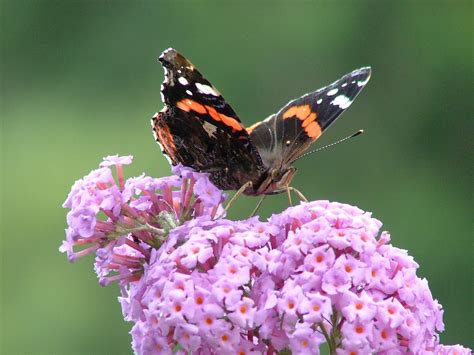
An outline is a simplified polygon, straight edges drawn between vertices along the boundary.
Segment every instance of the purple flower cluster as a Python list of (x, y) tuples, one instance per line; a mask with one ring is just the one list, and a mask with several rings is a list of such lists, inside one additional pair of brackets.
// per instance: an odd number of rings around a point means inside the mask
[(225, 194), (212, 185), (205, 174), (197, 173), (187, 168), (175, 167), (173, 176), (161, 178), (152, 178), (143, 174), (125, 181), (123, 173), (123, 165), (131, 164), (132, 157), (109, 156), (104, 158), (99, 169), (93, 170), (85, 177), (75, 182), (63, 206), (70, 209), (67, 219), (66, 239), (60, 247), (60, 252), (66, 252), (70, 261), (92, 253), (96, 254), (95, 270), (102, 285), (106, 285), (113, 281), (121, 281), (122, 285), (140, 278), (153, 250), (159, 248), (171, 229), (188, 220), (201, 217), (212, 219), (225, 213), (221, 204), (225, 199)]
[[(325, 201), (302, 203), (262, 222), (256, 217), (241, 221), (222, 219), (224, 194), (212, 185), (205, 174), (199, 174), (185, 168), (174, 168), (175, 176), (159, 179), (143, 176), (124, 180), (122, 165), (131, 163), (131, 157), (106, 157), (100, 168), (75, 183), (64, 205), (69, 208), (67, 238), (60, 249), (68, 254), (70, 261), (95, 251), (96, 259), (95, 268), (102, 285), (119, 280), (121, 288), (120, 301), (125, 319), (134, 323), (131, 333), (133, 350), (137, 354), (276, 354), (281, 351), (290, 351), (295, 354), (318, 354), (321, 343), (327, 343), (332, 354), (404, 354), (470, 354), (470, 350), (459, 346), (444, 346), (439, 344), (438, 333), (444, 329), (441, 306), (433, 299), (426, 280), (415, 275), (418, 266), (406, 251), (390, 245), (390, 236), (387, 232), (378, 233), (382, 224), (368, 213), (349, 205)], [(116, 166), (117, 183), (113, 176), (111, 166)]]

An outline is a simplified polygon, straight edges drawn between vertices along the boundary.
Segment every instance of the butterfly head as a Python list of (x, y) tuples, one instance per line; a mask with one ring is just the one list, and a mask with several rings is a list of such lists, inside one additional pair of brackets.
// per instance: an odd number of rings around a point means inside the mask
[(270, 168), (264, 176), (264, 179), (255, 187), (256, 195), (269, 194), (277, 194), (286, 191), (296, 172), (296, 168), (289, 166), (288, 167), (274, 168)]

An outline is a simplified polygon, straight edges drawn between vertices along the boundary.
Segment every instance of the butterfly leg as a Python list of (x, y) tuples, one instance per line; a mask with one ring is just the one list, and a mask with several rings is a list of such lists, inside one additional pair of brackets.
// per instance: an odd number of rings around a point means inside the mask
[(293, 206), (291, 196), (291, 190), (292, 188), (288, 185), (287, 184), (286, 189), (289, 202), (289, 205), (292, 206)]
[(255, 216), (262, 203), (266, 196), (267, 195), (263, 195), (260, 199), (253, 211), (251, 215), (249, 216), (251, 217)]
[(248, 182), (241, 186), (233, 196), (225, 208), (225, 212), (227, 212), (231, 206), (240, 195), (248, 188), (252, 186), (252, 182), (250, 181), (248, 181)]
[(297, 189), (293, 187), (288, 186), (288, 191), (290, 191), (290, 190), (295, 192), (301, 201), (308, 202), (308, 199)]

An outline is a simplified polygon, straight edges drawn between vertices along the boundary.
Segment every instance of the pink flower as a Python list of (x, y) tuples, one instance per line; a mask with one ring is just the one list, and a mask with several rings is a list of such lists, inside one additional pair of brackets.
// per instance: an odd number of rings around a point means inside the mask
[(306, 354), (308, 355), (313, 354), (319, 354), (319, 347), (324, 341), (324, 337), (319, 333), (306, 324), (297, 327), (293, 333), (289, 336), (290, 342), (290, 348), (293, 354)]
[(391, 298), (378, 303), (377, 311), (377, 317), (382, 323), (387, 325), (392, 328), (396, 328), (403, 323), (406, 316), (406, 310), (397, 299)]
[(332, 314), (331, 299), (328, 297), (322, 295), (318, 292), (307, 294), (308, 301), (304, 310), (304, 314), (303, 318), (306, 323), (312, 323), (316, 324), (321, 322), (326, 321), (330, 318)]
[(278, 310), (282, 316), (288, 319), (292, 320), (297, 318), (297, 313), (301, 312), (300, 306), (305, 303), (306, 299), (302, 291), (301, 287), (294, 285), (287, 287), (289, 288), (284, 289), (277, 303)]
[(343, 254), (335, 260), (334, 268), (344, 271), (351, 280), (359, 280), (363, 277), (365, 269), (365, 264), (364, 264), (357, 260), (351, 255)]
[(182, 265), (188, 268), (194, 268), (198, 263), (203, 264), (214, 256), (214, 252), (210, 243), (205, 239), (204, 235), (203, 238), (197, 238), (197, 240), (186, 244), (186, 247), (178, 249), (178, 252), (172, 253), (172, 257), (179, 258)]
[(351, 288), (350, 278), (345, 272), (338, 269), (331, 269), (323, 275), (322, 290), (331, 295), (334, 295), (346, 292)]
[(223, 309), (219, 306), (213, 303), (210, 303), (202, 307), (202, 311), (197, 314), (196, 320), (196, 324), (200, 326), (198, 327), (205, 332), (213, 333), (215, 329), (219, 328), (221, 323), (223, 322), (221, 319), (225, 313)]
[(103, 158), (103, 162), (99, 164), (101, 167), (105, 167), (117, 165), (128, 165), (132, 163), (133, 158), (134, 157), (130, 155), (128, 156), (122, 156), (115, 155), (111, 156), (108, 156)]
[(199, 330), (197, 326), (190, 324), (184, 324), (176, 327), (173, 335), (173, 339), (174, 339), (181, 344), (187, 349), (191, 351), (196, 351), (199, 347), (201, 343), (201, 338), (198, 334)]
[(241, 300), (228, 309), (232, 312), (228, 314), (229, 319), (235, 324), (239, 326), (244, 329), (252, 328), (254, 325), (254, 320), (256, 309), (254, 306), (254, 301), (247, 297), (243, 297)]
[(374, 330), (374, 325), (372, 321), (364, 322), (354, 321), (356, 322), (346, 322), (342, 325), (343, 343), (343, 348), (359, 347), (357, 348), (365, 347), (371, 344), (373, 335), (372, 334), (373, 328)]
[(312, 249), (309, 253), (304, 260), (305, 269), (313, 273), (319, 274), (323, 274), (333, 266), (335, 259), (335, 254), (334, 250), (326, 245), (322, 245), (322, 246)]
[(342, 313), (346, 319), (352, 322), (358, 320), (363, 322), (372, 320), (375, 316), (377, 312), (377, 306), (373, 299), (364, 291), (359, 296), (351, 292), (347, 292), (347, 293), (343, 295), (343, 302), (348, 304), (342, 308)]
[(386, 325), (379, 322), (375, 322), (375, 327), (373, 331), (373, 346), (381, 351), (386, 351), (397, 348), (398, 343), (397, 332), (393, 329)]
[(463, 347), (464, 346), (458, 345), (439, 345), (435, 348), (437, 349), (433, 352), (436, 354), (443, 355), (470, 355), (472, 354), (471, 349)]

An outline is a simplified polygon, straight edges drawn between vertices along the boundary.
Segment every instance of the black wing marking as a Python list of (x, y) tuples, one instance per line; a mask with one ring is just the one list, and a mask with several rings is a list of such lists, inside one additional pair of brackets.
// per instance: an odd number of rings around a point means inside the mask
[(355, 98), (368, 82), (370, 78), (371, 70), (369, 66), (364, 68), (357, 69), (331, 84), (316, 91), (303, 96), (290, 102), (277, 113), (247, 129), (253, 142), (257, 148), (265, 166), (278, 168), (290, 164), (300, 156), (351, 104)]

